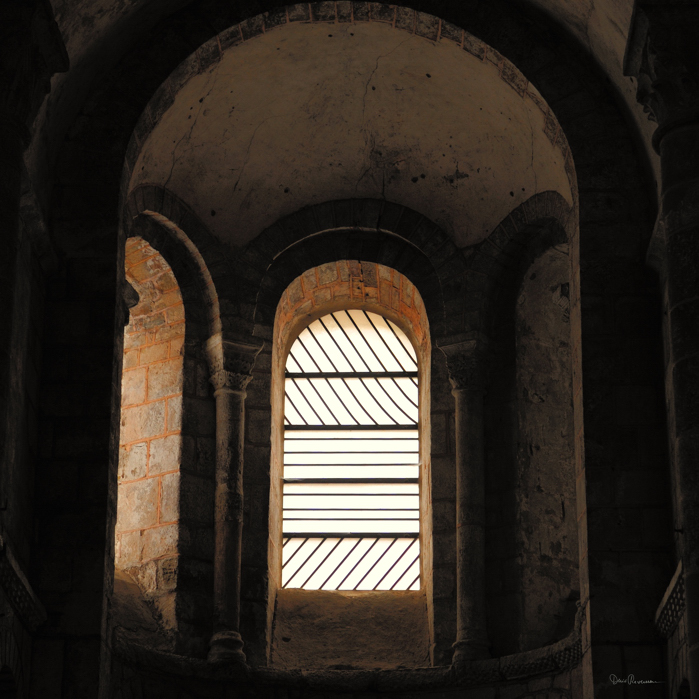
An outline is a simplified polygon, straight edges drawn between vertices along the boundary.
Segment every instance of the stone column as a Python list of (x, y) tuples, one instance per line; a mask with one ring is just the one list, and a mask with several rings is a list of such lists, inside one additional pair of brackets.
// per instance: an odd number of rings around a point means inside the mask
[(681, 0), (642, 0), (637, 3), (626, 52), (625, 73), (638, 79), (637, 98), (657, 126), (652, 142), (661, 160), (661, 206), (655, 233), (656, 245), (665, 250), (660, 263), (665, 305), (666, 391), (670, 453), (676, 490), (674, 511), (677, 555), (681, 558), (685, 575), (688, 660), (691, 696), (699, 696), (699, 479), (697, 475), (699, 467), (699, 43), (696, 30), (699, 25), (699, 5)]
[(440, 347), (446, 354), (455, 403), (456, 489), (457, 605), (457, 624), (453, 663), (458, 672), (461, 665), (468, 661), (489, 658), (485, 608), (485, 503), (484, 480), (484, 399), (486, 380), (485, 343), (481, 340), (468, 340), (463, 342)]
[(243, 519), (244, 415), (245, 389), (252, 377), (250, 372), (262, 346), (224, 340), (218, 335), (210, 339), (207, 345), (216, 402), (216, 453), (214, 593), (214, 623), (208, 658), (210, 662), (246, 665), (240, 628), (241, 566)]

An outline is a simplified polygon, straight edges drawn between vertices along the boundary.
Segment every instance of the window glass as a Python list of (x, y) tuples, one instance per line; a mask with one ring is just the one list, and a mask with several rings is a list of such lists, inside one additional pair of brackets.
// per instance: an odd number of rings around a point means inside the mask
[(285, 380), (282, 586), (288, 588), (335, 590), (420, 590), (419, 534), (420, 530), (419, 491), (418, 370), (415, 352), (407, 337), (394, 323), (380, 315), (362, 310), (343, 310), (316, 319), (299, 334), (287, 356)]

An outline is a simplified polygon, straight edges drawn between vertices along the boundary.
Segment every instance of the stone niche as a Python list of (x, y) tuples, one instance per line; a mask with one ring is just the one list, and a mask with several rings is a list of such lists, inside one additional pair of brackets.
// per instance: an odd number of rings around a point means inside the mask
[(569, 319), (569, 262), (567, 245), (558, 245), (537, 256), (523, 273), (513, 308), (505, 314), (498, 330), (496, 369), (486, 403), (486, 490), (487, 526), (486, 560), (488, 624), (493, 656), (529, 651), (559, 641), (572, 631), (579, 597), (578, 544), (575, 483), (572, 390), (571, 329)]
[[(269, 562), (272, 605), (269, 662), (274, 667), (282, 669), (385, 669), (427, 667), (433, 664), (434, 612), (433, 605), (433, 553), (430, 426), (431, 344), (428, 321), (423, 300), (415, 286), (403, 275), (383, 265), (362, 261), (342, 260), (310, 269), (291, 283), (282, 296), (277, 309), (272, 364), (272, 384), (271, 425), (272, 443), (269, 535), (270, 539)], [(284, 367), (288, 350), (298, 334), (311, 320), (339, 308), (362, 308), (382, 314), (400, 326), (412, 340), (418, 359), (420, 382), (421, 581), (423, 587), (418, 591), (351, 592), (281, 589), (281, 527), (282, 419), (284, 390)]]

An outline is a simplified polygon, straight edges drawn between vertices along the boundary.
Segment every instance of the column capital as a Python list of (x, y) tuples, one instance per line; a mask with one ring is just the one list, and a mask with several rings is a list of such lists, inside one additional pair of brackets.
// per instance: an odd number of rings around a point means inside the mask
[(657, 122), (658, 126), (653, 137), (654, 148), (659, 152), (659, 143), (667, 132), (678, 126), (699, 122), (699, 78), (696, 67), (699, 63), (699, 43), (696, 36), (696, 28), (699, 23), (699, 4), (686, 0), (636, 0), (624, 60), (624, 74), (638, 79), (637, 101), (642, 105), (650, 120)]
[(254, 338), (249, 342), (224, 339), (220, 332), (208, 340), (206, 350), (210, 371), (210, 380), (214, 387), (215, 391), (226, 389), (230, 391), (244, 393), (246, 387), (252, 378), (251, 372), (257, 356), (262, 348), (262, 343)]
[(490, 360), (489, 343), (486, 337), (475, 337), (452, 342), (446, 341), (438, 342), (438, 346), (446, 356), (450, 382), (454, 391), (462, 390), (485, 391), (490, 380)]

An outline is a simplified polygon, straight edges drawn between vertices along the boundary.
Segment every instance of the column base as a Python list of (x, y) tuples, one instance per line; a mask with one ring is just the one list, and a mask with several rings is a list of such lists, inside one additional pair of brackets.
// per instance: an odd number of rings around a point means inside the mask
[(452, 647), (454, 648), (454, 653), (452, 661), (452, 665), (458, 670), (461, 665), (467, 662), (490, 659), (489, 645), (485, 632), (482, 634), (475, 634), (471, 637), (467, 639), (455, 642)]
[(214, 633), (209, 643), (208, 662), (218, 664), (239, 665), (247, 668), (246, 657), (243, 651), (243, 642), (240, 634), (236, 631), (225, 630)]

